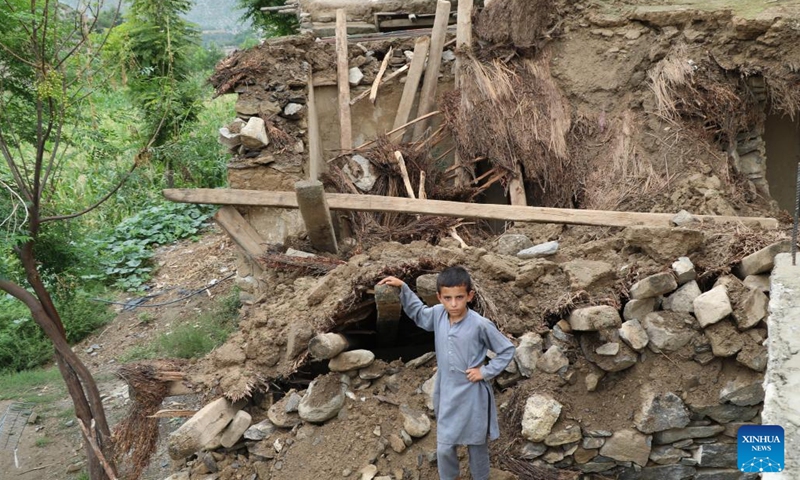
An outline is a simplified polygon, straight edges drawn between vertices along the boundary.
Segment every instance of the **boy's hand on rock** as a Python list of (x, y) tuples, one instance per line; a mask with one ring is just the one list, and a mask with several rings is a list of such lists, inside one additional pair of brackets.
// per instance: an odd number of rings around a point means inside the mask
[(477, 368), (471, 368), (466, 370), (467, 379), (471, 382), (477, 382), (483, 380), (483, 377), (479, 367), (475, 367)]
[(400, 288), (404, 285), (404, 282), (398, 278), (393, 276), (389, 276), (381, 280), (378, 284), (379, 285), (387, 285)]

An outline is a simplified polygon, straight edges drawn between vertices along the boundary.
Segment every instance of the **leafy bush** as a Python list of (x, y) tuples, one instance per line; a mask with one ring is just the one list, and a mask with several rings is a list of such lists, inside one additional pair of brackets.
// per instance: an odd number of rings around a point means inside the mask
[(153, 268), (151, 263), (152, 251), (150, 247), (170, 243), (183, 238), (196, 237), (212, 213), (213, 208), (196, 205), (165, 202), (146, 209), (120, 223), (114, 230), (110, 236), (101, 241), (99, 250), (102, 254), (100, 261), (104, 268), (104, 273), (114, 280), (114, 286), (127, 290), (137, 289), (149, 278)]
[(98, 328), (112, 320), (114, 315), (107, 305), (94, 301), (93, 298), (103, 296), (104, 290), (98, 287), (87, 289), (81, 288), (76, 279), (74, 283), (63, 281), (57, 288), (54, 300), (65, 328), (68, 342), (73, 343), (81, 341)]
[(40, 365), (52, 358), (53, 350), (52, 345), (45, 336), (41, 329), (34, 323), (27, 308), (15, 299), (9, 297), (0, 298), (0, 372), (14, 372), (32, 368)]

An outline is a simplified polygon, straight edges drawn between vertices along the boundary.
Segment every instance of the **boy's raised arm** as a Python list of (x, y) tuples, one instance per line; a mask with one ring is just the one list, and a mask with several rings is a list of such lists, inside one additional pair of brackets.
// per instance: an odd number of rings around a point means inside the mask
[(417, 326), (427, 331), (434, 331), (434, 309), (430, 307), (426, 307), (416, 294), (411, 290), (405, 282), (395, 277), (390, 277), (385, 278), (379, 282), (379, 285), (388, 285), (401, 288), (400, 298), (403, 309), (407, 316), (413, 320)]

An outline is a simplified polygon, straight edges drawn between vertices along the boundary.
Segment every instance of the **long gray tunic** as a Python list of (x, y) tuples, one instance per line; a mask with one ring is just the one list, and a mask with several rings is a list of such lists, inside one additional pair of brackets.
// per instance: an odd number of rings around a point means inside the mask
[[(469, 309), (464, 319), (450, 326), (449, 315), (442, 304), (427, 308), (408, 286), (404, 285), (401, 290), (401, 301), (405, 312), (421, 329), (434, 332), (438, 373), (433, 395), (433, 402), (437, 420), (437, 441), (444, 444), (461, 445), (478, 445), (499, 438), (499, 429), (496, 406), (492, 388), (488, 382), (504, 370), (513, 358), (515, 347), (496, 327), (492, 322)], [(479, 366), (484, 380), (473, 383), (466, 378), (466, 369)], [(488, 348), (498, 355), (487, 364), (483, 365)]]

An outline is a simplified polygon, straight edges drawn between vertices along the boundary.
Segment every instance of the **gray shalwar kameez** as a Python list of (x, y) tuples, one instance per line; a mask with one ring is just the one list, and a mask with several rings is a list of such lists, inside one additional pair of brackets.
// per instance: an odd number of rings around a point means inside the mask
[[(513, 358), (515, 347), (496, 327), (492, 322), (470, 309), (462, 320), (451, 326), (447, 310), (440, 304), (427, 308), (407, 285), (402, 285), (401, 300), (405, 313), (422, 329), (434, 332), (438, 373), (433, 395), (433, 402), (437, 420), (437, 442), (443, 446), (468, 445), (483, 445), (499, 437), (499, 429), (496, 406), (492, 388), (488, 382), (504, 370)], [(484, 380), (473, 383), (467, 379), (466, 370), (479, 366)], [(483, 365), (488, 349), (497, 354), (495, 358)], [(451, 476), (443, 475), (440, 461), (440, 476), (445, 480), (457, 476), (458, 470)], [(485, 468), (488, 479), (488, 450)], [(473, 471), (474, 478), (479, 479), (484, 477)]]

